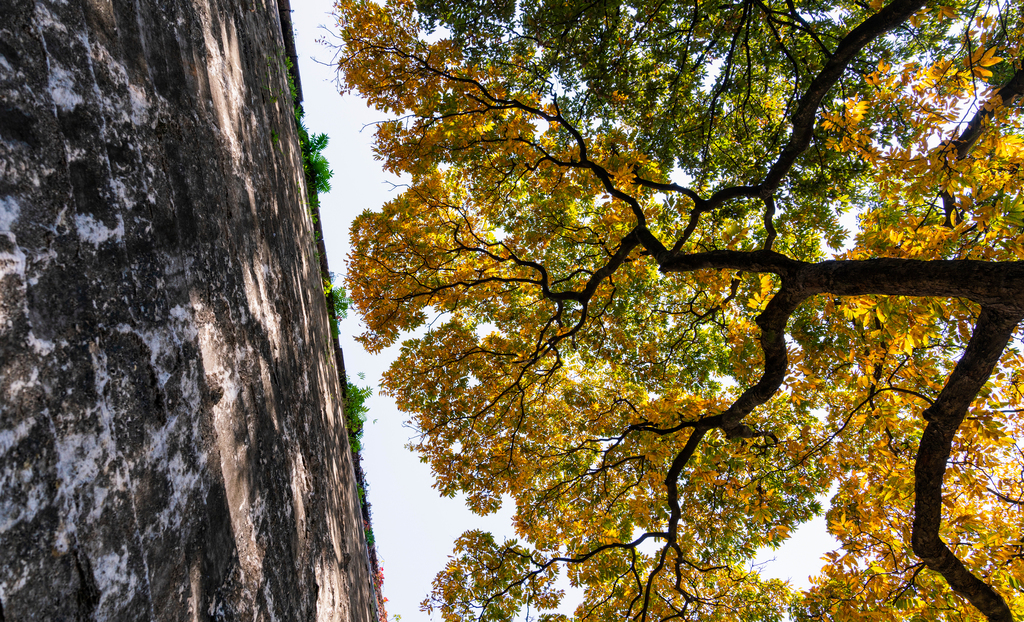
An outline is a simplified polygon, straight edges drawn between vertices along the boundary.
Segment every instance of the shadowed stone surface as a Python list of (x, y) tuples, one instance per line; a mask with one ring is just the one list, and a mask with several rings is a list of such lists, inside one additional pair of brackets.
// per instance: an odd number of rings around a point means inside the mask
[(279, 7), (270, 0), (1, 0), (0, 5), (0, 620), (370, 620), (373, 615), (363, 536), (309, 217), (306, 212), (301, 166), (286, 79)]

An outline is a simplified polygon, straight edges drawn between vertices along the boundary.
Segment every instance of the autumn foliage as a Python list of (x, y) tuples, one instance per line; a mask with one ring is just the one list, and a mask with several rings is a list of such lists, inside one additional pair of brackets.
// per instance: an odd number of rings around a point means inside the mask
[[(1016, 2), (890, 2), (539, 0), (478, 2), (338, 1), (342, 84), (393, 117), (376, 127), (376, 151), (384, 167), (409, 183), (390, 203), (355, 220), (347, 285), (368, 329), (360, 339), (373, 352), (407, 337), (383, 384), (420, 433), (413, 447), (431, 464), (441, 494), (465, 494), (472, 509), (485, 514), (512, 498), (518, 541), (500, 542), (480, 531), (463, 534), (424, 605), (449, 620), (559, 619), (559, 573), (586, 591), (575, 620), (840, 620), (1009, 620), (1024, 613), (1024, 412), (1021, 329), (1024, 312), (1023, 9)], [(761, 577), (751, 561), (762, 547), (776, 547), (825, 505), (829, 531), (841, 542), (807, 592)]]

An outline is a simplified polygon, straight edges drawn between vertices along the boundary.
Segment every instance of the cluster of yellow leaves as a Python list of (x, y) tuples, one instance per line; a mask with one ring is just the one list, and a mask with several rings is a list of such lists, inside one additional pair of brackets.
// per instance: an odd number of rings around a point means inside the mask
[[(878, 399), (876, 409), (864, 420), (852, 420), (849, 426), (855, 430), (840, 447), (841, 454), (849, 442), (874, 443), (870, 461), (848, 455), (844, 458), (863, 462), (842, 481), (829, 515), (829, 531), (843, 543), (843, 550), (828, 553), (828, 562), (800, 608), (816, 619), (852, 620), (901, 619), (942, 620), (978, 620), (985, 619), (952, 592), (938, 574), (924, 567), (910, 549), (914, 481), (913, 456), (921, 426), (911, 417), (898, 414), (913, 410), (914, 404), (901, 404), (898, 399)], [(1006, 475), (1016, 472), (1017, 479), (1024, 463), (1011, 435), (1020, 431), (1006, 429), (991, 412), (994, 402), (973, 410), (967, 425), (960, 431), (951, 467), (946, 476), (948, 494), (942, 537), (973, 572), (995, 586), (1015, 610), (1024, 604), (1024, 594), (1016, 587), (1024, 576), (1019, 533), (1022, 516), (1018, 508), (995, 499), (991, 493), (993, 484), (1008, 489)]]
[(989, 68), (1003, 60), (1003, 58), (994, 55), (996, 49), (993, 47), (988, 49), (980, 48), (973, 53), (970, 58), (965, 64), (975, 77), (982, 78), (989, 78), (993, 76), (992, 72)]
[[(864, 79), (871, 90), (846, 101), (842, 108), (823, 114), (821, 125), (831, 136), (827, 142), (835, 149), (856, 154), (873, 166), (879, 206), (862, 217), (857, 249), (849, 258), (877, 256), (916, 258), (956, 257), (995, 260), (1017, 260), (1022, 256), (1020, 188), (1024, 181), (1024, 140), (1017, 107), (1009, 108), (995, 92), (1000, 83), (987, 84), (985, 80), (994, 79), (993, 68), (1010, 63), (1019, 68), (1023, 36), (1019, 27), (996, 45), (993, 33), (1003, 27), (990, 17), (978, 17), (963, 35), (959, 58), (941, 58), (927, 65), (908, 63), (897, 69), (884, 60)], [(983, 122), (985, 131), (966, 157), (957, 158), (957, 139), (980, 110), (991, 113)], [(906, 136), (896, 145), (876, 141), (877, 124), (901, 120), (900, 131)], [(956, 210), (945, 223), (943, 194), (948, 194)], [(955, 18), (953, 7), (940, 7), (940, 18)]]
[[(440, 607), (443, 619), (452, 621), (466, 619), (494, 622), (512, 619), (524, 605), (541, 609), (555, 609), (564, 593), (553, 586), (557, 575), (539, 574), (514, 585), (519, 578), (530, 573), (537, 556), (513, 540), (498, 544), (489, 533), (470, 531), (462, 535), (455, 543), (455, 554), (434, 582), (434, 591), (445, 604)], [(434, 603), (429, 598), (422, 603), (427, 613), (433, 613)]]
[[(828, 403), (826, 428), (835, 431), (823, 460), (839, 477), (839, 486), (828, 515), (828, 528), (844, 548), (829, 553), (822, 573), (792, 609), (797, 620), (979, 620), (984, 618), (949, 590), (941, 576), (923, 567), (910, 548), (910, 531), (913, 520), (915, 455), (922, 428), (919, 414), (931, 396), (937, 395), (955, 359), (956, 347), (970, 332), (974, 310), (968, 307), (954, 308), (937, 301), (866, 297), (826, 303), (826, 316), (839, 311), (850, 323), (832, 325), (830, 339), (834, 342), (859, 344), (841, 355), (794, 332), (794, 338), (804, 346), (797, 367), (803, 373), (789, 382), (803, 392), (817, 391), (813, 404)], [(1022, 506), (995, 498), (993, 490), (1017, 499), (1024, 456), (1014, 441), (1023, 431), (1000, 413), (1021, 407), (1019, 350), (1009, 350), (994, 381), (1005, 388), (984, 394), (958, 433), (946, 482), (946, 509), (941, 536), (976, 575), (995, 586), (1010, 602), (1011, 610), (1024, 605), (1024, 593), (1015, 587), (1024, 577), (1024, 566), (1018, 556), (1024, 549), (1019, 534), (1024, 515)], [(848, 366), (823, 386), (803, 379), (822, 376), (822, 366), (845, 360)]]
[[(856, 152), (869, 161), (875, 161), (878, 156), (871, 140), (870, 127), (863, 123), (869, 107), (870, 102), (856, 98), (845, 101), (843, 107), (835, 111), (823, 113), (820, 122), (823, 129), (837, 134), (839, 138), (831, 137), (825, 142), (830, 148), (845, 152)], [(869, 83), (877, 79), (873, 73), (868, 79)]]

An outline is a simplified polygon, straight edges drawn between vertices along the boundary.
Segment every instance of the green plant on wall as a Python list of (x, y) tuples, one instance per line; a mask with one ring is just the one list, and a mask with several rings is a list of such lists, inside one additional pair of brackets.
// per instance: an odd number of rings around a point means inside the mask
[[(325, 133), (311, 134), (303, 121), (305, 113), (298, 101), (298, 92), (294, 77), (294, 66), (289, 58), (279, 54), (279, 59), (285, 68), (289, 89), (294, 105), (294, 116), (301, 150), (304, 176), (306, 181), (309, 198), (310, 216), (313, 222), (317, 223), (319, 207), (319, 195), (330, 191), (330, 179), (333, 173), (323, 152), (328, 144), (329, 138)], [(330, 322), (331, 337), (336, 342), (339, 336), (338, 322), (345, 317), (350, 304), (343, 287), (333, 285), (334, 275), (324, 278), (323, 286)], [(272, 132), (275, 145), (278, 139), (276, 132)]]
[(323, 153), (328, 143), (329, 139), (325, 133), (314, 134), (310, 133), (304, 122), (304, 109), (299, 103), (298, 89), (294, 77), (294, 66), (290, 59), (279, 52), (278, 59), (284, 66), (291, 98), (294, 103), (294, 113), (303, 161), (303, 169), (310, 196), (310, 202), (315, 205), (319, 205), (317, 195), (329, 192), (331, 187), (329, 181), (334, 172), (329, 168), (329, 164)]
[(323, 285), (324, 293), (330, 320), (330, 327), (332, 339), (337, 340), (339, 336), (339, 328), (338, 323), (347, 317), (347, 313), (351, 303), (343, 286), (334, 284), (336, 277), (332, 272), (330, 280), (325, 279)]
[(310, 193), (311, 202), (318, 205), (317, 195), (329, 192), (331, 187), (329, 181), (334, 172), (329, 168), (329, 164), (323, 152), (328, 143), (328, 137), (325, 133), (315, 134), (310, 134), (303, 121), (304, 112), (301, 106), (296, 106), (295, 114), (303, 160), (303, 169)]
[[(346, 377), (347, 387), (347, 397), (345, 403), (345, 413), (349, 437), (353, 452), (359, 452), (361, 447), (361, 441), (364, 425), (367, 419), (368, 408), (365, 403), (372, 394), (372, 386), (359, 387), (354, 384)], [(358, 373), (360, 380), (364, 380), (364, 374)]]

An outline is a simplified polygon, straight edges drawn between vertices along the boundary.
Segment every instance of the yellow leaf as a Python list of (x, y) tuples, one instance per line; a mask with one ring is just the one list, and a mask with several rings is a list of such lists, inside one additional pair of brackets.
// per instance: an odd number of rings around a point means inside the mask
[(1000, 57), (993, 56), (995, 48), (990, 48), (985, 54), (978, 62), (978, 64), (984, 67), (988, 67), (996, 64), (1004, 60)]

